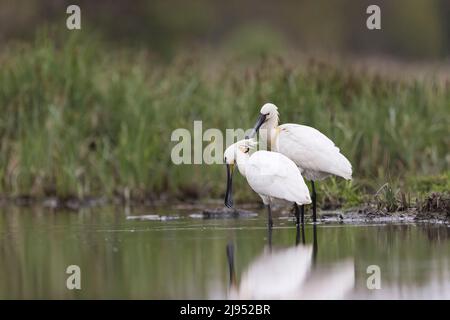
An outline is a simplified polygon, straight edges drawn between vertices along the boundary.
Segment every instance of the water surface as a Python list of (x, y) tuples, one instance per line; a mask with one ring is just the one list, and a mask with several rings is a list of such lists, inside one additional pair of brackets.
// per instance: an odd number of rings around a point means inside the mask
[[(180, 299), (240, 298), (290, 298), (295, 299), (322, 298), (368, 299), (389, 298), (450, 298), (450, 228), (444, 225), (418, 224), (320, 224), (314, 229), (312, 225), (306, 225), (304, 232), (299, 234), (291, 218), (284, 216), (276, 216), (270, 247), (264, 211), (255, 211), (260, 215), (236, 219), (199, 219), (194, 211), (167, 208), (135, 209), (130, 213), (122, 208), (97, 208), (76, 212), (55, 211), (48, 209), (2, 208), (0, 212), (0, 299), (25, 298), (55, 299), (66, 298)], [(81, 269), (81, 290), (67, 290), (66, 285), (66, 267), (77, 264)], [(367, 285), (367, 268), (371, 265), (379, 266), (381, 275), (381, 289), (368, 290)], [(230, 285), (230, 257), (227, 253), (227, 244), (231, 244), (235, 281)], [(149, 220), (134, 219), (129, 216), (146, 215)], [(163, 221), (152, 215), (166, 216)]]

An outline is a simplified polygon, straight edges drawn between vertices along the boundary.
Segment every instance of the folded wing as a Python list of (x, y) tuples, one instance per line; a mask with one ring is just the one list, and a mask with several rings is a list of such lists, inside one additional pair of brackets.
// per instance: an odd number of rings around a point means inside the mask
[(265, 151), (258, 151), (251, 156), (246, 167), (246, 176), (249, 184), (254, 191), (262, 195), (282, 199), (300, 204), (307, 204), (311, 203), (309, 191), (297, 166), (287, 157), (280, 153)]
[(280, 132), (278, 138), (277, 151), (285, 155), (303, 170), (314, 171), (336, 175), (347, 179), (351, 179), (352, 173), (352, 166), (346, 157), (340, 153), (340, 149), (336, 147), (333, 141), (316, 129), (308, 126), (293, 124), (285, 124), (280, 126)]

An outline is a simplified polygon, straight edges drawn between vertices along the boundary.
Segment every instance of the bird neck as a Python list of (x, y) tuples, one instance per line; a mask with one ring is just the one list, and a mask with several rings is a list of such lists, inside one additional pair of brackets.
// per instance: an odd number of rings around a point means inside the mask
[(280, 116), (276, 115), (272, 117), (271, 117), (265, 121), (263, 125), (262, 124), (261, 129), (271, 130), (276, 128), (278, 126), (279, 122), (279, 117)]
[(247, 162), (249, 158), (249, 154), (248, 153), (244, 153), (240, 151), (238, 151), (236, 155), (236, 163), (239, 171), (245, 178), (246, 176), (246, 172), (245, 167), (246, 169)]
[(279, 119), (278, 115), (275, 116), (270, 118), (261, 126), (260, 131), (260, 136), (262, 144), (262, 146), (261, 144), (262, 149), (271, 150), (273, 150), (273, 143), (275, 139), (277, 127), (278, 127)]

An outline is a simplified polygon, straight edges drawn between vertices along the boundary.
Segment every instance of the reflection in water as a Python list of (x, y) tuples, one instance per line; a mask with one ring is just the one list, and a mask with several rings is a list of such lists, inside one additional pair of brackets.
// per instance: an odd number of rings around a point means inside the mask
[[(317, 224), (316, 240), (313, 236), (315, 226), (307, 224), (298, 233), (286, 216), (273, 216), (277, 221), (272, 235), (273, 251), (271, 255), (267, 246), (267, 214), (262, 210), (259, 215), (240, 219), (194, 219), (189, 216), (196, 211), (168, 208), (134, 208), (130, 214), (177, 216), (176, 220), (127, 220), (127, 213), (121, 208), (95, 208), (74, 213), (48, 210), (44, 208), (2, 208), (0, 210), (0, 299), (22, 298), (59, 299), (190, 299), (227, 298), (229, 294), (229, 266), (224, 249), (230, 240), (235, 245), (234, 258), (236, 292), (255, 263), (272, 259), (273, 266), (284, 256), (286, 263), (282, 276), (293, 268), (297, 272), (305, 261), (309, 261), (308, 271), (297, 293), (296, 299), (323, 297), (321, 280), (334, 290), (343, 286), (331, 284), (341, 282), (340, 271), (346, 269), (347, 258), (352, 256), (354, 263), (355, 289), (341, 295), (346, 298), (365, 299), (389, 298), (393, 299), (450, 297), (450, 227), (445, 225), (415, 224)], [(66, 290), (66, 267), (74, 264), (80, 266), (82, 273), (81, 290)], [(366, 284), (368, 275), (366, 271), (369, 265), (378, 265), (381, 270), (381, 290), (368, 290)], [(288, 262), (302, 260), (290, 268)], [(295, 249), (296, 242), (301, 249)]]
[[(261, 255), (254, 259), (243, 273), (239, 285), (236, 280), (234, 261), (234, 247), (231, 243), (227, 245), (227, 253), (230, 275), (230, 287), (228, 297), (232, 299), (344, 299), (354, 289), (355, 281), (355, 271), (353, 259), (349, 259), (335, 263), (326, 268), (317, 266), (315, 262), (318, 250), (316, 225), (313, 226), (313, 245), (305, 245), (305, 238), (304, 225), (297, 226), (296, 239), (297, 245), (289, 248), (272, 250), (271, 229), (269, 229), (268, 246)], [(302, 236), (302, 244), (299, 244), (300, 232)]]

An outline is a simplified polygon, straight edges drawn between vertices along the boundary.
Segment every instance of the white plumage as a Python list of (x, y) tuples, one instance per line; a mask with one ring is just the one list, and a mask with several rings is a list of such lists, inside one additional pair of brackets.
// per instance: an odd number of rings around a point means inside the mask
[(345, 156), (341, 154), (340, 149), (336, 146), (332, 140), (316, 129), (308, 126), (288, 123), (279, 126), (279, 116), (278, 109), (273, 103), (267, 103), (261, 108), (259, 117), (250, 136), (251, 139), (259, 131), (262, 144), (269, 150), (280, 153), (286, 156), (296, 164), (305, 178), (312, 181), (313, 215), (313, 221), (316, 222), (316, 194), (314, 185), (314, 181), (323, 179), (331, 175), (336, 175), (348, 180), (352, 178), (352, 168), (351, 164)]
[(279, 199), (293, 202), (298, 205), (309, 204), (311, 200), (308, 189), (295, 163), (281, 153), (266, 151), (258, 151), (250, 155), (249, 150), (257, 144), (252, 140), (241, 140), (227, 148), (224, 154), (224, 159), (229, 171), (225, 204), (231, 208), (232, 202), (231, 196), (232, 190), (232, 171), (231, 167), (236, 163), (238, 168), (241, 173), (247, 180), (251, 188), (259, 194), (269, 211), (269, 226), (272, 225), (270, 206), (274, 199)]
[(284, 124), (279, 126), (279, 133), (275, 142), (274, 150), (285, 155), (298, 165), (304, 177), (309, 180), (321, 180), (331, 175), (339, 176), (345, 179), (351, 179), (352, 173), (352, 166), (345, 156), (340, 153), (340, 149), (326, 136), (316, 129), (308, 126), (293, 124)]
[(246, 165), (245, 174), (247, 180), (251, 188), (261, 196), (265, 204), (270, 204), (268, 197), (285, 200), (299, 204), (299, 205), (311, 203), (309, 191), (297, 167), (290, 159), (280, 153), (265, 151), (257, 151), (249, 157)]

